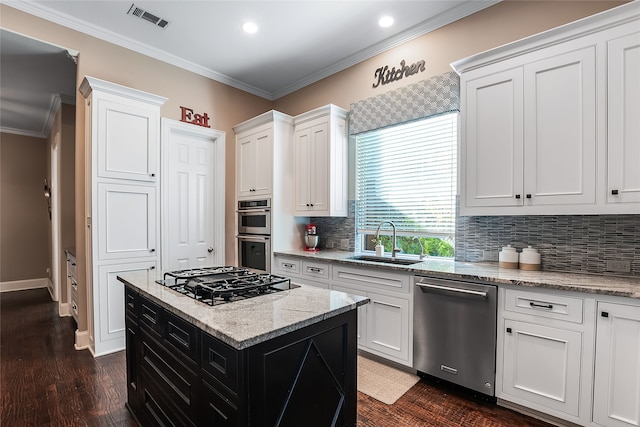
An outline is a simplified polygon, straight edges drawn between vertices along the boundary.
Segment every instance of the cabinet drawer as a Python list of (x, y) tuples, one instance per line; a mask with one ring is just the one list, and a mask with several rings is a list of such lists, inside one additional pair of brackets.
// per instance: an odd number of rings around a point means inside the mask
[(126, 314), (133, 317), (134, 319), (138, 319), (138, 300), (137, 293), (133, 290), (126, 286), (125, 287), (125, 304)]
[(297, 259), (287, 258), (276, 257), (276, 269), (285, 274), (287, 273), (300, 274), (301, 269), (300, 262), (301, 261)]
[(140, 319), (140, 324), (144, 325), (151, 329), (159, 334), (162, 334), (161, 315), (162, 309), (156, 304), (145, 298), (139, 297), (140, 301), (139, 315)]
[(507, 289), (505, 293), (505, 310), (510, 311), (529, 314), (536, 316), (550, 318), (577, 323), (583, 323), (583, 300), (578, 298), (574, 298), (557, 295), (519, 290)]
[(172, 344), (179, 350), (195, 362), (199, 362), (198, 353), (198, 329), (193, 325), (179, 318), (173, 314), (165, 311), (164, 314), (166, 320), (164, 334), (165, 332), (165, 339)]
[(240, 353), (212, 336), (203, 333), (203, 342), (202, 365), (203, 369), (227, 387), (233, 392), (236, 397), (240, 389), (240, 385), (241, 377), (239, 371), (241, 365), (240, 360)]
[(358, 286), (367, 289), (374, 288), (397, 292), (410, 293), (410, 274), (405, 274), (389, 273), (389, 272), (377, 269), (360, 268), (340, 266), (334, 265), (331, 276), (332, 280), (350, 285)]
[(329, 266), (328, 264), (303, 261), (302, 266), (302, 275), (318, 279), (329, 279)]

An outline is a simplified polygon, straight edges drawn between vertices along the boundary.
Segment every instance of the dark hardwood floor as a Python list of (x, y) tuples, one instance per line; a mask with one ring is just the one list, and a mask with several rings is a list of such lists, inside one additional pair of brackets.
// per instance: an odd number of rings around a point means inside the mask
[[(126, 399), (125, 353), (121, 352), (94, 359), (88, 350), (78, 351), (74, 349), (75, 324), (71, 317), (60, 318), (57, 314), (57, 304), (51, 301), (47, 289), (0, 293), (0, 378), (1, 400), (0, 427), (60, 426), (137, 426), (124, 406)], [(452, 390), (420, 381), (393, 405), (386, 405), (362, 393), (358, 393), (358, 427), (410, 426), (461, 427), (519, 426), (548, 427), (544, 423), (489, 403), (475, 402), (460, 396)], [(308, 425), (314, 427), (312, 421)]]

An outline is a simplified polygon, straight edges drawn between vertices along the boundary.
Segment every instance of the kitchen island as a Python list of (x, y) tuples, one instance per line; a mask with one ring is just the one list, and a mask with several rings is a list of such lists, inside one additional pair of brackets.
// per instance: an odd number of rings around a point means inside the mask
[(147, 274), (138, 272), (120, 275), (118, 279), (125, 284), (128, 407), (141, 425), (287, 426), (309, 425), (311, 419), (314, 425), (331, 426), (356, 426), (356, 353), (357, 307), (368, 302), (367, 298), (305, 286), (218, 306), (209, 306), (158, 284)]

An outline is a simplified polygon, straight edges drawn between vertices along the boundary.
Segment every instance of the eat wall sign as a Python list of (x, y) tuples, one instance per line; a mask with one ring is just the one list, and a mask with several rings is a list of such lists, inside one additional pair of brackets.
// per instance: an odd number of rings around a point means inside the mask
[(201, 114), (195, 114), (191, 108), (181, 106), (181, 119), (180, 121), (200, 126), (210, 128), (209, 121), (209, 117), (207, 113)]

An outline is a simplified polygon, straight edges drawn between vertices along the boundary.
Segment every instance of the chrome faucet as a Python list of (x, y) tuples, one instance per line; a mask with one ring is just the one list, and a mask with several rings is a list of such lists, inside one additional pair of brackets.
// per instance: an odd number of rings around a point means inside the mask
[(421, 252), (419, 256), (419, 259), (422, 260), (426, 257), (428, 256), (425, 252), (424, 247), (419, 237), (414, 237), (415, 240), (417, 240), (421, 248)]
[(397, 247), (396, 240), (396, 225), (391, 221), (384, 221), (379, 224), (379, 225), (375, 234), (375, 239), (378, 239), (380, 231), (381, 226), (386, 223), (390, 224), (392, 227), (393, 232), (392, 237), (392, 254), (391, 258), (395, 260), (396, 254), (396, 253), (400, 253), (401, 249)]

